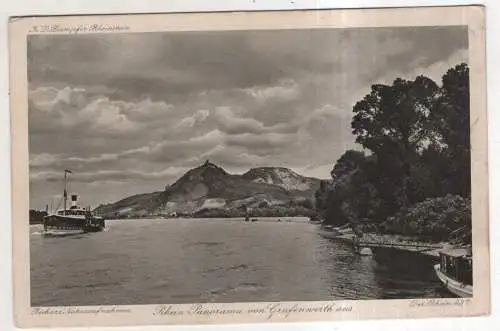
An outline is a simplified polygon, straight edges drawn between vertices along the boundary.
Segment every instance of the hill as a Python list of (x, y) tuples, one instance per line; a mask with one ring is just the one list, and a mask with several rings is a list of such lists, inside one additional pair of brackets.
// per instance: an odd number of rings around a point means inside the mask
[(199, 217), (217, 217), (244, 216), (247, 210), (253, 215), (303, 214), (312, 209), (315, 190), (319, 187), (319, 179), (303, 177), (289, 169), (268, 167), (251, 169), (242, 175), (230, 174), (219, 166), (207, 161), (202, 165), (188, 171), (164, 191), (130, 196), (115, 203), (100, 206), (94, 211), (98, 214), (107, 217), (186, 216)]
[(275, 185), (282, 187), (288, 191), (305, 192), (314, 194), (315, 191), (319, 188), (320, 180), (316, 178), (306, 177), (302, 176), (287, 168), (281, 167), (260, 167), (258, 168), (253, 168), (242, 175), (242, 178), (257, 183), (263, 183)]
[(132, 213), (138, 215), (143, 215), (147, 214), (149, 210), (159, 202), (158, 198), (162, 192), (155, 192), (151, 193), (148, 193), (133, 195), (113, 203), (100, 205), (93, 211), (100, 215), (104, 215), (107, 217), (118, 217), (131, 214)]

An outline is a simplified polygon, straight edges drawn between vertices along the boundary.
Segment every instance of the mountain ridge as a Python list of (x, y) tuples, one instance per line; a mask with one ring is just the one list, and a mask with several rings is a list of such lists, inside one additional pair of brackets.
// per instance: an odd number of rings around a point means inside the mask
[(244, 215), (249, 209), (255, 214), (263, 213), (268, 214), (285, 214), (298, 211), (305, 212), (313, 208), (314, 194), (320, 184), (320, 180), (315, 178), (302, 176), (290, 169), (282, 167), (260, 167), (252, 168), (242, 174), (231, 174), (219, 166), (207, 160), (204, 164), (189, 170), (163, 191), (158, 192), (146, 193), (130, 196), (113, 203), (99, 206), (94, 211), (99, 215), (110, 218), (121, 218), (157, 216), (168, 216), (207, 217), (216, 216), (227, 217)]

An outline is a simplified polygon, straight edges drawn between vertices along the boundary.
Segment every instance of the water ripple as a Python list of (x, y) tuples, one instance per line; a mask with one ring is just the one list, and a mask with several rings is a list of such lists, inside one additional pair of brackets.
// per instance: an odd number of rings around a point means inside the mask
[(379, 263), (371, 257), (361, 257), (354, 254), (351, 246), (322, 238), (318, 234), (316, 226), (301, 221), (287, 222), (265, 221), (249, 224), (244, 222), (212, 219), (200, 221), (193, 219), (188, 221), (166, 220), (110, 222), (111, 231), (71, 238), (52, 239), (42, 236), (39, 228), (30, 226), (30, 270), (32, 305), (52, 305), (148, 304), (165, 303), (285, 301), (317, 301), (347, 299), (415, 298), (434, 297), (446, 295), (435, 290), (440, 286), (430, 267), (415, 260), (416, 272)]

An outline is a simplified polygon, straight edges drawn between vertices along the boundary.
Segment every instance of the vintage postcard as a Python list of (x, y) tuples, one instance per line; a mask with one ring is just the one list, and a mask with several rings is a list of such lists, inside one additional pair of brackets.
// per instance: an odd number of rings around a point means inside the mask
[(10, 20), (10, 59), (12, 138), (14, 302), (16, 324), (20, 327), (40, 327), (280, 322), (469, 316), (490, 314), (490, 278), (489, 273), (487, 123), (485, 101), (485, 53), (484, 8), (477, 6), (379, 9), (45, 17), (17, 17)]

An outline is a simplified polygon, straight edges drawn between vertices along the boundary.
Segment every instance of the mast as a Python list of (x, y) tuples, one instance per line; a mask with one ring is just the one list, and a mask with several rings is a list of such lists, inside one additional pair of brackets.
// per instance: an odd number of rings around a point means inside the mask
[(73, 172), (69, 170), (65, 170), (64, 173), (64, 191), (63, 195), (64, 201), (64, 210), (68, 209), (67, 208), (67, 197), (68, 195), (67, 190), (67, 186), (68, 174), (72, 173)]

